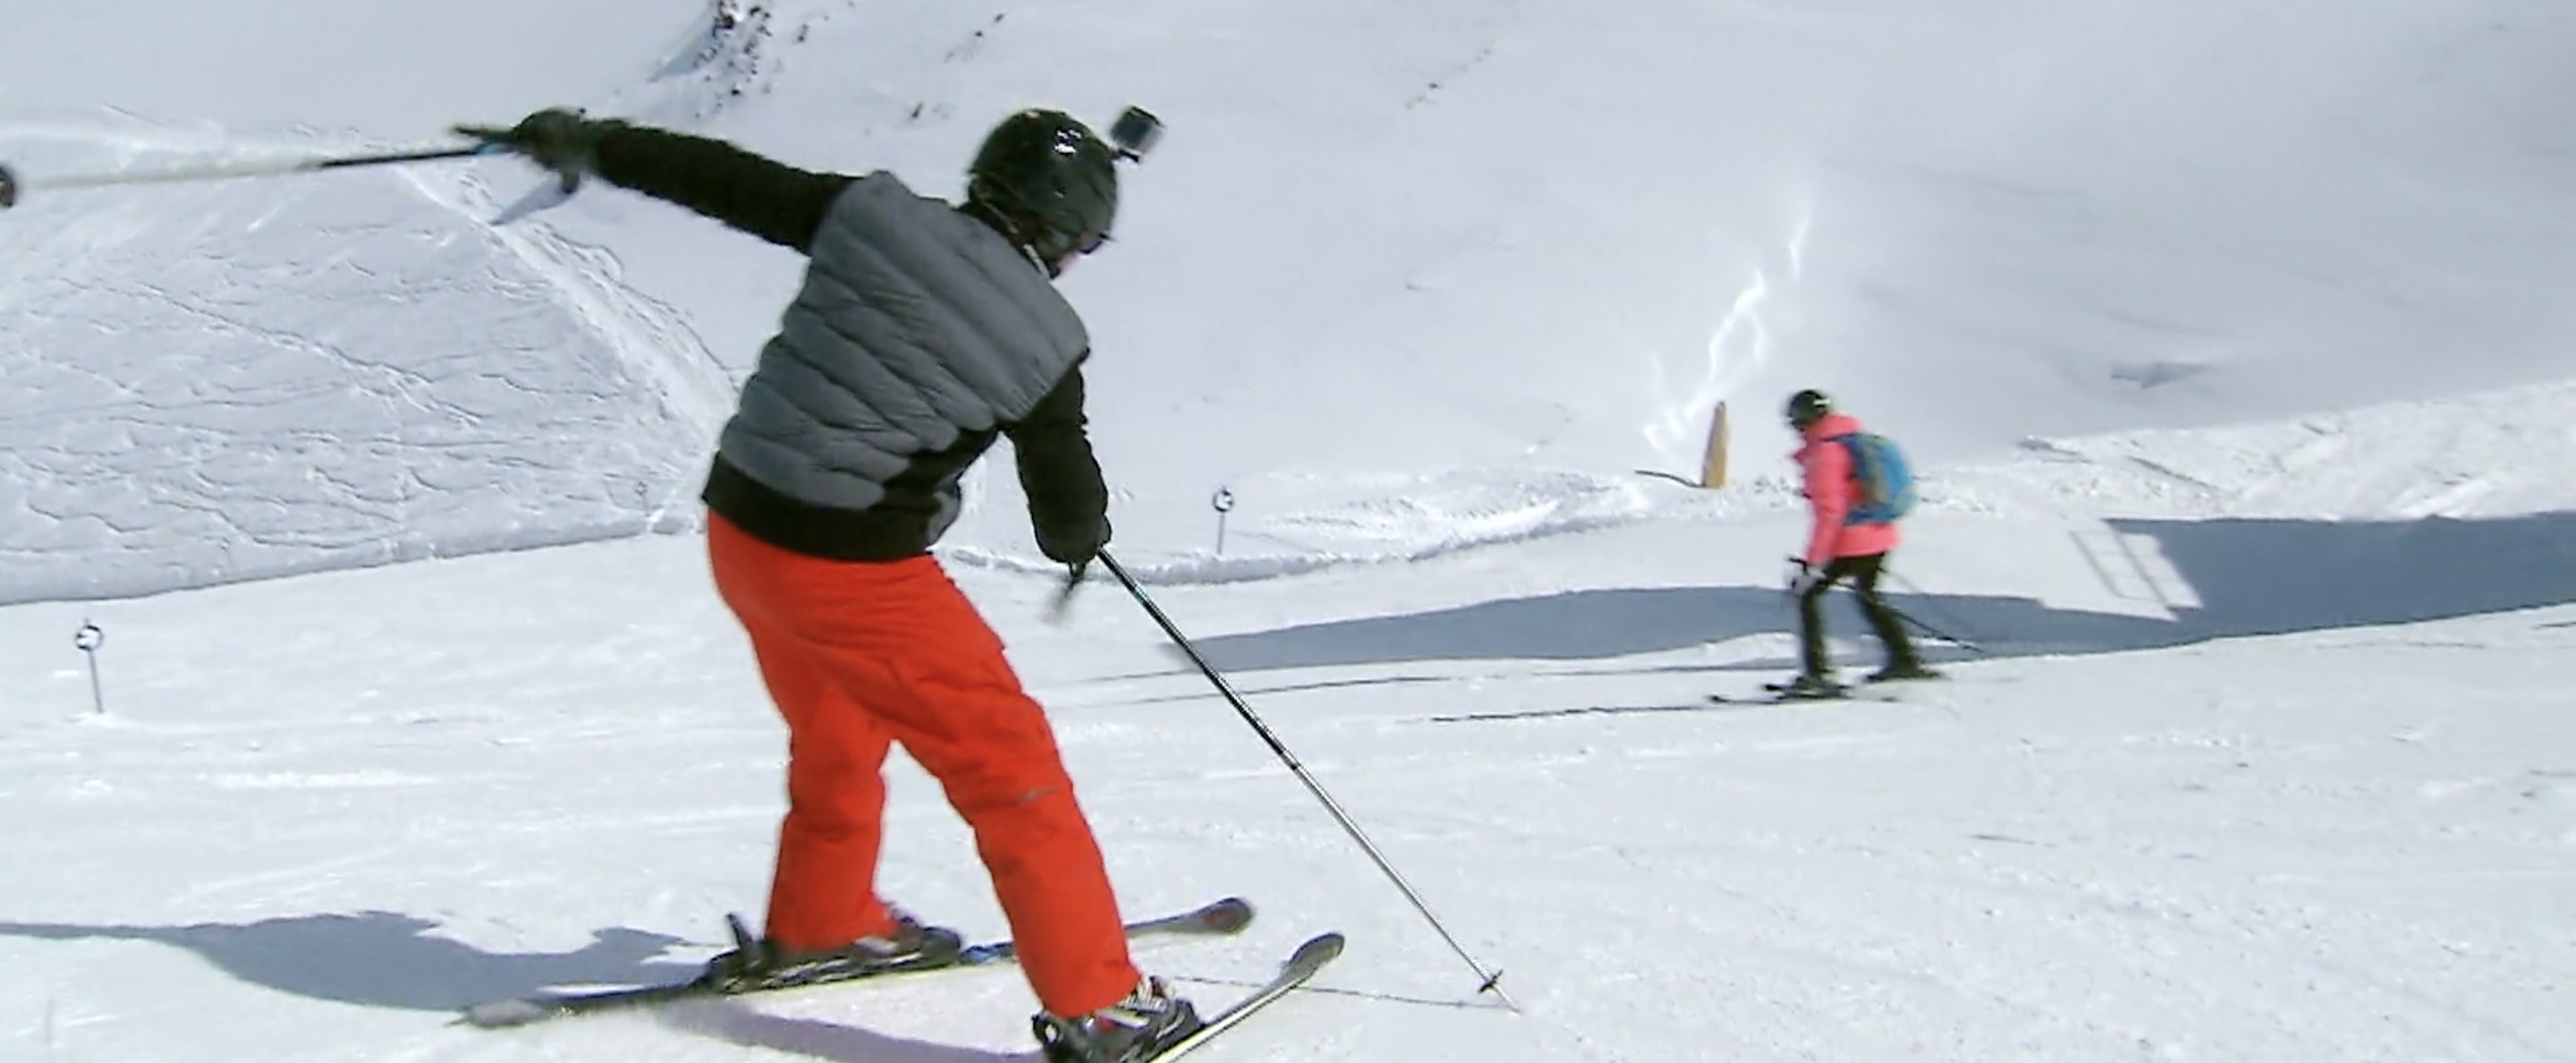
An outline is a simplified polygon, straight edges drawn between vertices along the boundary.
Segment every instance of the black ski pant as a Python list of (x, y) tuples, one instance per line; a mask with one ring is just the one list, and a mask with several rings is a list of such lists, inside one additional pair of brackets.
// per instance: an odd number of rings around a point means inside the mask
[(1836, 558), (1823, 569), (1818, 579), (1799, 598), (1803, 670), (1807, 675), (1820, 677), (1830, 674), (1822, 612), (1823, 597), (1840, 582), (1849, 578), (1866, 619), (1885, 649), (1888, 668), (1901, 668), (1919, 665), (1919, 659), (1898, 615), (1881, 598), (1877, 585), (1883, 572), (1886, 554)]

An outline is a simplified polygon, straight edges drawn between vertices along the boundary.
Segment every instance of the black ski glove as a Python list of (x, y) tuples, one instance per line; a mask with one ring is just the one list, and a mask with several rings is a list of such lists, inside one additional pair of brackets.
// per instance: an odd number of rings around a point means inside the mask
[(1037, 527), (1033, 529), (1040, 549), (1049, 559), (1068, 566), (1077, 578), (1097, 556), (1111, 538), (1110, 524), (1104, 514), (1093, 527), (1077, 529)]
[(1823, 571), (1809, 565), (1801, 557), (1791, 557), (1787, 560), (1790, 566), (1784, 588), (1787, 595), (1793, 598), (1804, 597), (1823, 580)]
[(521, 156), (559, 176), (568, 192), (577, 187), (580, 179), (597, 168), (597, 145), (611, 123), (587, 119), (578, 109), (550, 108), (533, 113), (510, 128), (464, 125), (454, 126), (457, 133)]

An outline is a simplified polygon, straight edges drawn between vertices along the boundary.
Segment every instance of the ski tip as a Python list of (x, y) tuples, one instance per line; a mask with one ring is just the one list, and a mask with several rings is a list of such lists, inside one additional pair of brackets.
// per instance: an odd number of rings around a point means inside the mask
[(1200, 926), (1212, 932), (1227, 934), (1241, 933), (1252, 922), (1255, 910), (1248, 901), (1239, 897), (1229, 897), (1209, 904), (1198, 911), (1196, 918)]
[(1310, 939), (1301, 945), (1289, 959), (1286, 966), (1292, 969), (1311, 969), (1332, 961), (1342, 953), (1345, 945), (1345, 937), (1337, 932), (1328, 932)]

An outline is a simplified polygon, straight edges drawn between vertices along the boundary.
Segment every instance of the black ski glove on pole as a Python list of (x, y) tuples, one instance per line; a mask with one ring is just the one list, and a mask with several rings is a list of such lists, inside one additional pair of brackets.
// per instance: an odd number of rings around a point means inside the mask
[(1034, 529), (1041, 552), (1051, 560), (1066, 565), (1077, 580), (1111, 539), (1111, 527), (1104, 515), (1095, 525), (1075, 531), (1041, 526)]
[(1788, 559), (1789, 567), (1784, 589), (1788, 596), (1794, 598), (1804, 597), (1823, 579), (1823, 571), (1807, 564), (1803, 558), (1792, 557)]
[(1068, 535), (1060, 529), (1051, 530), (1041, 524), (1034, 529), (1039, 548), (1049, 559), (1068, 566), (1068, 573), (1053, 601), (1048, 614), (1050, 623), (1061, 623), (1068, 614), (1074, 594), (1082, 584), (1089, 566), (1105, 547), (1111, 536), (1110, 525), (1104, 514), (1095, 526), (1082, 532)]
[(595, 170), (598, 143), (610, 123), (589, 120), (578, 109), (550, 108), (533, 113), (508, 129), (487, 126), (455, 125), (454, 132), (516, 154), (558, 175), (567, 193), (576, 190), (582, 177)]

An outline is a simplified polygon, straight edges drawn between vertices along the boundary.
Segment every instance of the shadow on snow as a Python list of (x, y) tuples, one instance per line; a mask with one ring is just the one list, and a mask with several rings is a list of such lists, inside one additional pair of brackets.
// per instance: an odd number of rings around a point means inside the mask
[(590, 944), (565, 953), (493, 953), (428, 933), (438, 924), (415, 916), (371, 911), (282, 917), (241, 924), (205, 923), (176, 926), (94, 925), (0, 922), (0, 936), (52, 941), (144, 941), (188, 950), (242, 981), (313, 999), (376, 1007), (430, 1011), (454, 1010), (488, 1001), (530, 994), (553, 986), (656, 982), (694, 977), (700, 965), (653, 961), (683, 939), (624, 927), (596, 931)]
[[(1995, 657), (2107, 653), (2166, 648), (2214, 640), (2422, 622), (2576, 602), (2576, 512), (2499, 519), (2344, 522), (2293, 520), (2109, 521), (2119, 535), (2150, 537), (2199, 601), (2196, 607), (2173, 608), (2171, 619), (2054, 609), (2033, 599), (1965, 594), (1909, 594), (1890, 584), (1889, 599), (1913, 618), (1972, 641)], [(1749, 636), (1794, 631), (1793, 612), (1775, 589), (1733, 586), (1588, 589), (1409, 614), (1344, 620), (1196, 640), (1209, 663), (1228, 672), (1484, 659), (1593, 660), (1677, 650)], [(1838, 636), (1864, 632), (1846, 594), (1840, 595), (1827, 623)], [(1927, 655), (1937, 659), (1967, 656), (1926, 638)], [(1904, 575), (1902, 551), (1894, 569)]]
[[(316, 1000), (390, 1009), (450, 1011), (561, 987), (658, 983), (695, 977), (701, 965), (657, 960), (682, 938), (627, 928), (596, 930), (591, 943), (567, 953), (495, 953), (431, 934), (438, 923), (401, 913), (369, 911), (274, 918), (254, 922), (151, 926), (0, 922), (0, 936), (46, 941), (136, 941), (185, 949), (241, 981)], [(659, 1021), (670, 1028), (723, 1043), (842, 1063), (1034, 1063), (1035, 1053), (1008, 1054), (905, 1040), (846, 1025), (765, 1015), (732, 1000), (682, 1001), (658, 1009)]]
[(663, 1008), (659, 1018), (666, 1026), (723, 1043), (834, 1063), (1038, 1063), (1043, 1058), (1038, 1052), (1006, 1053), (903, 1039), (837, 1023), (769, 1015), (732, 1000), (690, 1001)]

